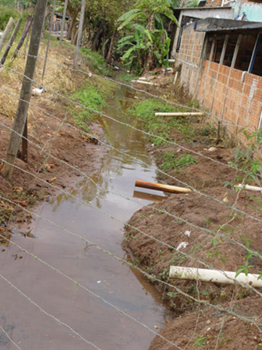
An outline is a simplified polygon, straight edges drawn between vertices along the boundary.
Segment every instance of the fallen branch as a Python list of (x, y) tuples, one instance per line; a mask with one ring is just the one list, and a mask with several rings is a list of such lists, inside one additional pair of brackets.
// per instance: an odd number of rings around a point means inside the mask
[(173, 186), (162, 184), (152, 183), (139, 180), (136, 180), (135, 182), (135, 186), (138, 187), (145, 188), (162, 191), (172, 193), (187, 193), (192, 191), (188, 188), (185, 188)]
[(158, 112), (160, 113), (155, 113), (155, 116), (176, 116), (174, 117), (181, 116), (201, 116), (205, 113), (201, 112), (173, 112), (175, 113), (171, 112)]
[(206, 269), (202, 269), (189, 267), (174, 266), (170, 266), (169, 275), (170, 278), (173, 278), (187, 280), (197, 280), (201, 281), (208, 282), (223, 284), (234, 284), (238, 282), (247, 285), (251, 285), (254, 287), (262, 287), (262, 281), (257, 274), (250, 274), (246, 275), (243, 273), (241, 273), (235, 278), (236, 272), (222, 271)]

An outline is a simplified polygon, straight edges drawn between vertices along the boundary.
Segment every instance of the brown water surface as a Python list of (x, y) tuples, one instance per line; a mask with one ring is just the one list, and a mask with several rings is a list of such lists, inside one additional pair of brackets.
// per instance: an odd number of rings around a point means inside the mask
[[(18, 232), (13, 234), (13, 241), (47, 263), (43, 263), (13, 245), (0, 253), (1, 274), (18, 289), (14, 288), (4, 280), (0, 278), (0, 295), (1, 301), (0, 324), (15, 343), (23, 350), (67, 350), (94, 349), (93, 342), (99, 349), (112, 350), (122, 349), (129, 350), (147, 350), (155, 334), (164, 325), (168, 311), (162, 302), (160, 293), (136, 270), (122, 262), (131, 259), (121, 248), (124, 224), (136, 210), (154, 200), (161, 200), (161, 191), (155, 198), (152, 190), (147, 197), (134, 192), (135, 179), (155, 181), (155, 165), (146, 150), (145, 141), (140, 133), (116, 122), (104, 118), (100, 120), (104, 128), (107, 142), (117, 150), (109, 149), (103, 159), (100, 169), (91, 177), (98, 187), (85, 178), (70, 189), (70, 195), (61, 193), (49, 203), (45, 203), (36, 213), (42, 217), (33, 223), (32, 232), (37, 238), (26, 238)], [(137, 121), (123, 112), (123, 108), (130, 102), (121, 88), (105, 112), (122, 122), (136, 125)], [(0, 349), (17, 349), (17, 348), (0, 329)], [(57, 270), (70, 277), (72, 281), (59, 274)], [(81, 237), (93, 243), (88, 245)], [(96, 245), (112, 254), (108, 255)], [(116, 259), (113, 254), (123, 260)]]

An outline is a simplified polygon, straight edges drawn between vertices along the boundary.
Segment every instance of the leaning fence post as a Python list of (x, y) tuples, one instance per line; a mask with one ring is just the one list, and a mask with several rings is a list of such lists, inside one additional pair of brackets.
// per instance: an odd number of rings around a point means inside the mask
[(15, 23), (15, 21), (11, 16), (9, 20), (9, 21), (6, 27), (2, 37), (0, 41), (0, 53), (2, 49), (5, 44), (5, 43), (10, 32), (12, 28)]
[(22, 19), (19, 19), (11, 36), (7, 46), (5, 50), (1, 60), (0, 63), (2, 65), (3, 65), (12, 46), (15, 38), (18, 32)]

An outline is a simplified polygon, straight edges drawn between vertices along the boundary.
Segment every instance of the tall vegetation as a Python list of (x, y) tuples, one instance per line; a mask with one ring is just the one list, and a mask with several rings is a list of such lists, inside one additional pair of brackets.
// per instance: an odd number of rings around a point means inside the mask
[(174, 1), (168, 0), (138, 0), (133, 7), (133, 8), (121, 16), (118, 20), (121, 23), (118, 28), (119, 31), (125, 29), (125, 35), (118, 43), (118, 50), (123, 53), (122, 58), (125, 65), (130, 69), (140, 73), (144, 70), (150, 70), (157, 65), (165, 65), (167, 61), (171, 39), (168, 36), (167, 28), (170, 22), (174, 22), (177, 26), (178, 23), (174, 15), (172, 9), (178, 4)]

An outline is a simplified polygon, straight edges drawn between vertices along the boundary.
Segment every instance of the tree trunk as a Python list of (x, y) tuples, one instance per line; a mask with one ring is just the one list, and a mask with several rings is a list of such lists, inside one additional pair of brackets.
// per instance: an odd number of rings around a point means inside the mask
[(29, 31), (33, 20), (32, 16), (28, 15), (26, 21), (22, 35), (22, 36), (20, 40), (14, 53), (12, 58), (15, 59), (19, 50), (23, 44), (26, 37)]
[(111, 38), (109, 49), (106, 59), (106, 61), (108, 61), (111, 65), (112, 61), (113, 51), (115, 41), (116, 31), (115, 29), (114, 31)]
[(63, 36), (64, 27), (65, 23), (66, 12), (67, 8), (68, 0), (65, 0), (63, 15), (62, 24), (60, 35), (60, 39), (59, 43), (61, 44)]
[(70, 28), (69, 30), (70, 34), (71, 42), (73, 45), (73, 40), (77, 31), (75, 26), (77, 17), (79, 12), (81, 8), (80, 4), (76, 10), (74, 10), (69, 1), (68, 5), (68, 9), (70, 14), (71, 20)]
[(73, 69), (75, 69), (77, 64), (78, 55), (80, 47), (82, 36), (82, 32), (84, 20), (85, 10), (85, 0), (82, 0), (81, 10), (81, 14), (79, 26), (78, 31), (77, 43), (76, 48), (75, 57), (73, 65)]
[[(154, 68), (153, 61), (153, 45), (149, 50), (146, 60), (145, 69), (145, 71), (149, 71)], [(147, 27), (147, 28), (149, 31), (150, 32), (154, 30), (154, 14), (151, 14), (148, 20)]]
[(15, 38), (18, 32), (22, 19), (19, 19), (12, 34), (12, 36), (11, 36), (5, 51), (4, 52), (3, 56), (2, 57), (0, 64), (3, 65), (11, 48)]
[(42, 83), (44, 78), (45, 73), (47, 60), (49, 48), (50, 43), (51, 35), (53, 24), (54, 13), (56, 4), (56, 0), (53, 0), (53, 7), (51, 15), (51, 17), (49, 25), (49, 34), (48, 41), (47, 45), (45, 58), (43, 70), (42, 75)]
[(4, 177), (11, 178), (14, 163), (21, 140), (21, 136), (24, 131), (24, 127), (26, 122), (28, 109), (31, 96), (32, 82), (34, 75), (40, 42), (44, 19), (45, 19), (45, 12), (47, 0), (38, 0), (36, 8), (35, 18), (33, 27), (29, 50), (24, 75), (22, 86), (20, 94), (20, 97), (12, 132), (10, 138), (6, 158), (6, 162), (3, 167), (1, 173)]
[(92, 49), (92, 51), (96, 51), (99, 38), (103, 30), (104, 21), (101, 21), (98, 29), (95, 35), (95, 37), (92, 43), (91, 51)]

